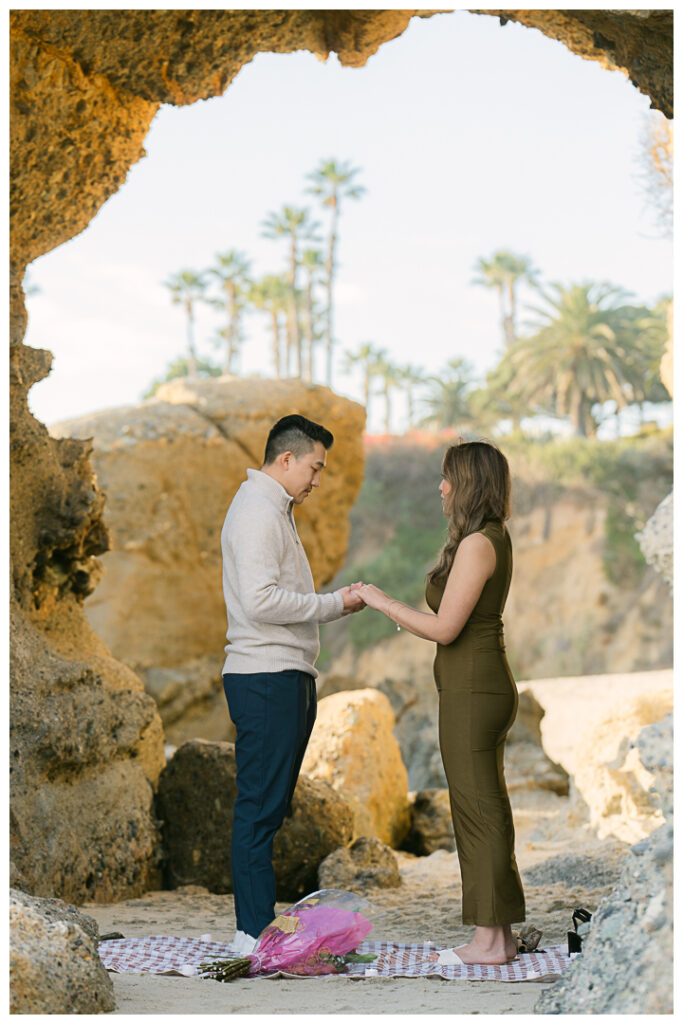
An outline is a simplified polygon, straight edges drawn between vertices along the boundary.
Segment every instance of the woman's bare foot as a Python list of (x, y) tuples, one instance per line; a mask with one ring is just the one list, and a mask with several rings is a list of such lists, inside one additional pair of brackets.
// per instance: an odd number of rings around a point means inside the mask
[(465, 964), (503, 965), (514, 959), (517, 954), (517, 947), (509, 925), (490, 927), (478, 926), (471, 942), (463, 946), (455, 947), (455, 952)]

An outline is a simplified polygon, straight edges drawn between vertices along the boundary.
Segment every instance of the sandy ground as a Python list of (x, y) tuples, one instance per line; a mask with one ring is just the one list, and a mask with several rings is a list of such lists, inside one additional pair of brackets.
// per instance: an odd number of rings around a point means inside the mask
[[(438, 979), (373, 979), (351, 980), (341, 977), (239, 980), (228, 984), (190, 978), (137, 974), (113, 975), (118, 1015), (173, 1014), (418, 1014), (530, 1014), (546, 983), (455, 982)], [(528, 921), (543, 930), (542, 946), (564, 943), (571, 923), (571, 911), (580, 905), (592, 910), (607, 891), (626, 847), (614, 841), (600, 842), (584, 830), (567, 831), (563, 822), (566, 800), (551, 794), (532, 793), (515, 807), (518, 864), (525, 882)], [(460, 882), (456, 855), (441, 850), (424, 859), (398, 853), (403, 885), (395, 890), (370, 889), (365, 892), (382, 912), (372, 933), (374, 938), (408, 942), (429, 940), (444, 946), (463, 944), (472, 932), (460, 922)], [(97, 920), (101, 932), (120, 931), (127, 937), (157, 934), (196, 936), (209, 933), (214, 940), (231, 941), (235, 926), (231, 895), (213, 895), (198, 886), (169, 892), (148, 892), (144, 897), (110, 905), (86, 905), (82, 908)], [(586, 861), (576, 870), (577, 850)]]

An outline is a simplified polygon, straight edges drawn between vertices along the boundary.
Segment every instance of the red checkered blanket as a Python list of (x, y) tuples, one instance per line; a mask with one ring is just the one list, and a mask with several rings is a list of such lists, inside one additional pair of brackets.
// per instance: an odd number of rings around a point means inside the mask
[[(520, 955), (514, 962), (504, 965), (447, 965), (436, 962), (441, 948), (431, 943), (412, 944), (365, 941), (359, 946), (357, 952), (376, 955), (376, 960), (370, 963), (350, 964), (345, 976), (354, 979), (369, 977), (439, 977), (452, 980), (517, 982), (555, 980), (571, 961), (560, 946), (550, 947), (543, 951)], [(212, 940), (208, 934), (198, 938), (169, 936), (155, 936), (102, 941), (97, 950), (105, 967), (114, 972), (137, 972), (194, 976), (198, 974), (198, 964), (207, 960), (232, 956), (229, 945)], [(260, 977), (297, 977), (285, 971)]]

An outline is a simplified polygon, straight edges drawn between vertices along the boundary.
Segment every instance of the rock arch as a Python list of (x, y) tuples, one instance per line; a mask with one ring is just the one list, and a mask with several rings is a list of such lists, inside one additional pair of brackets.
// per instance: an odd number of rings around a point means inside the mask
[[(14, 883), (35, 893), (76, 900), (117, 898), (144, 890), (157, 877), (158, 839), (150, 796), (163, 762), (162, 731), (156, 710), (134, 673), (112, 658), (84, 619), (81, 602), (98, 580), (97, 556), (108, 548), (107, 532), (102, 517), (103, 500), (89, 465), (90, 442), (52, 438), (28, 410), (29, 387), (49, 372), (51, 354), (23, 346), (26, 318), (21, 283), (27, 264), (81, 232), (106, 200), (122, 185), (131, 166), (144, 155), (143, 141), (160, 103), (183, 105), (222, 94), (239, 69), (261, 51), (288, 52), (306, 48), (324, 60), (333, 50), (345, 66), (362, 66), (381, 44), (401, 34), (413, 18), (449, 12), (397, 10), (24, 10), (11, 12), (11, 350), (10, 377), (11, 455), (12, 770)], [(668, 116), (672, 115), (672, 11), (473, 11), (537, 28), (582, 56), (623, 72)], [(46, 835), (47, 822), (59, 827), (56, 834)], [(96, 808), (101, 812), (96, 827), (91, 820)]]

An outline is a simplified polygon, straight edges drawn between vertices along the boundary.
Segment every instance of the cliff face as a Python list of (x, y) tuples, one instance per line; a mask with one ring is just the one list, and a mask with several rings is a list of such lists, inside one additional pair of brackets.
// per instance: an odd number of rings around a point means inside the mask
[[(83, 615), (83, 600), (97, 583), (98, 557), (108, 546), (100, 491), (90, 469), (88, 443), (73, 439), (54, 439), (30, 413), (26, 399), (30, 386), (49, 372), (50, 354), (22, 346), (26, 317), (21, 284), (27, 264), (79, 233), (123, 182), (131, 165), (144, 155), (143, 140), (160, 103), (186, 104), (221, 94), (242, 65), (261, 51), (287, 52), (306, 48), (323, 59), (333, 50), (345, 66), (361, 66), (382, 43), (402, 33), (413, 16), (428, 17), (435, 11), (177, 10), (28, 10), (11, 12), (11, 250), (10, 459), (11, 481), (12, 741), (13, 853), (17, 884), (41, 893), (108, 899), (141, 890), (155, 869), (156, 843), (150, 796), (162, 761), (161, 723), (137, 676), (113, 658)], [(609, 36), (595, 27), (595, 12), (484, 12), (522, 19), (608, 66), (623, 68), (668, 116), (671, 106), (671, 11), (601, 12), (611, 18)], [(77, 814), (97, 792), (102, 796), (99, 824)], [(43, 806), (41, 794), (60, 777), (64, 788)], [(564, 14), (571, 19), (572, 33), (556, 23)], [(47, 699), (54, 701), (49, 720), (41, 713)], [(70, 841), (66, 830), (79, 821)]]

